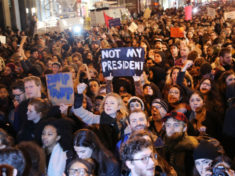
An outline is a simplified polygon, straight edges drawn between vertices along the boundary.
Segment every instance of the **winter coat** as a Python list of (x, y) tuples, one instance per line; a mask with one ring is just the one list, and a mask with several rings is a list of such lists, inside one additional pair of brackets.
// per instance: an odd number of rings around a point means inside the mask
[(166, 142), (165, 145), (160, 152), (161, 156), (174, 168), (179, 176), (192, 176), (193, 174), (193, 169), (194, 165), (193, 154), (194, 149), (197, 147), (198, 143), (197, 139), (195, 137), (191, 136), (189, 136), (185, 134), (180, 140), (172, 142)]
[(123, 130), (121, 129), (119, 129), (116, 118), (113, 118), (105, 113), (106, 112), (102, 112), (101, 115), (96, 115), (89, 111), (85, 109), (81, 106), (83, 97), (82, 95), (79, 95), (75, 97), (75, 103), (73, 108), (72, 109), (74, 115), (82, 119), (82, 121), (89, 125), (98, 124), (99, 124), (99, 128), (97, 132), (97, 134), (100, 139), (103, 143), (109, 150), (114, 152), (116, 147), (116, 145), (119, 139), (119, 134), (122, 130), (124, 133), (124, 125), (122, 126)]

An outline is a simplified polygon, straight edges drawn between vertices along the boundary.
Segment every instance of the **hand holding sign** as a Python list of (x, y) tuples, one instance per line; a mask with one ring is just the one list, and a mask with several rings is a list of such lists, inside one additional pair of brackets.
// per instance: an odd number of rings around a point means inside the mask
[(62, 105), (61, 103), (59, 108), (61, 112), (61, 114), (66, 115), (67, 115), (67, 111), (69, 106), (62, 103)]
[(136, 74), (132, 76), (134, 81), (136, 82), (140, 81), (140, 76), (137, 76)]
[(83, 93), (87, 86), (85, 83), (80, 83), (79, 85), (78, 83), (77, 90), (78, 94), (83, 94)]
[(106, 81), (112, 81), (113, 79), (112, 73), (110, 73), (110, 75), (106, 77), (105, 76)]

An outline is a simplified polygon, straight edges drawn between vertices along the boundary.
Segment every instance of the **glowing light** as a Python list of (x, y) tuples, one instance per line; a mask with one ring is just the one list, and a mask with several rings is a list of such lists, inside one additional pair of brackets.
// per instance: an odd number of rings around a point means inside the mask
[(193, 7), (193, 12), (195, 15), (198, 11), (198, 8), (196, 7), (194, 9)]
[(78, 34), (79, 33), (81, 32), (81, 27), (79, 26), (74, 26), (73, 29), (74, 33)]
[(36, 9), (34, 7), (32, 8), (31, 9), (32, 14), (36, 13)]

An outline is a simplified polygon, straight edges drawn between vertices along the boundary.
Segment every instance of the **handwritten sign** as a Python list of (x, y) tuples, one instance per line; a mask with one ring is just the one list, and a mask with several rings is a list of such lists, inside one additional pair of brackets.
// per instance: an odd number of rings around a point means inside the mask
[(144, 19), (146, 19), (150, 18), (151, 14), (151, 10), (148, 8), (146, 8), (144, 12), (144, 16), (143, 14)]
[(213, 8), (207, 7), (207, 15), (213, 18), (215, 18), (216, 14), (216, 10)]
[(170, 32), (170, 36), (173, 38), (180, 38), (184, 37), (184, 28), (180, 27), (171, 27)]
[(72, 73), (60, 73), (56, 74), (47, 74), (46, 77), (47, 85), (48, 97), (51, 101), (53, 105), (60, 105), (61, 103), (70, 105), (74, 103), (74, 93), (73, 86)]
[(143, 71), (144, 65), (144, 49), (140, 47), (136, 48), (132, 47), (127, 47), (125, 48), (121, 48), (105, 49), (101, 50), (101, 54), (102, 58), (101, 61), (103, 74), (105, 77), (110, 75), (111, 72), (113, 76), (131, 76), (135, 75), (140, 76)]
[(90, 17), (86, 17), (84, 23), (84, 29), (87, 30), (91, 30), (91, 18)]
[(6, 36), (0, 36), (0, 41), (2, 44), (6, 44)]
[(225, 20), (229, 19), (227, 18), (231, 19), (235, 19), (235, 11), (230, 11), (232, 12), (225, 12), (224, 15)]
[(130, 26), (128, 28), (133, 34), (138, 28), (138, 27), (133, 21)]

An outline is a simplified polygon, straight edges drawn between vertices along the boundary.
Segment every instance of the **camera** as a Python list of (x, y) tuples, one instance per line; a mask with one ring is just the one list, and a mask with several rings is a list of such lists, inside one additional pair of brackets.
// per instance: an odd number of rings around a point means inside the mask
[(226, 172), (226, 168), (223, 166), (220, 165), (218, 166), (212, 169), (214, 170), (212, 170), (213, 172), (212, 176), (228, 176), (228, 174)]

